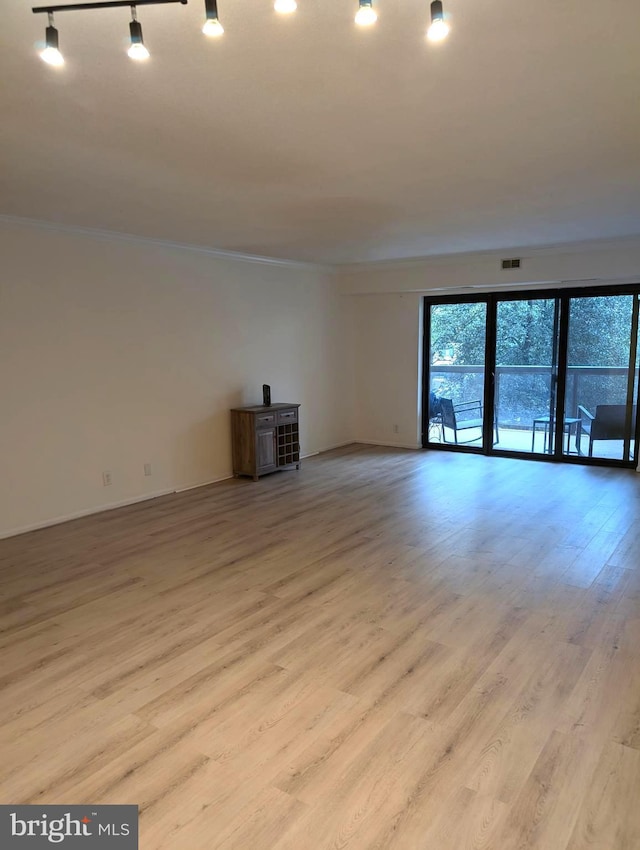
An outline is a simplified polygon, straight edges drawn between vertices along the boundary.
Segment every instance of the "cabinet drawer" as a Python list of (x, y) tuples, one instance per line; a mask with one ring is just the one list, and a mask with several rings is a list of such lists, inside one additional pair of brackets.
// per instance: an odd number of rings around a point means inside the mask
[(276, 417), (274, 413), (266, 413), (264, 414), (256, 414), (255, 419), (256, 428), (260, 429), (274, 426), (276, 422)]
[(278, 413), (278, 424), (294, 423), (298, 421), (298, 411), (294, 408), (295, 409), (280, 411)]

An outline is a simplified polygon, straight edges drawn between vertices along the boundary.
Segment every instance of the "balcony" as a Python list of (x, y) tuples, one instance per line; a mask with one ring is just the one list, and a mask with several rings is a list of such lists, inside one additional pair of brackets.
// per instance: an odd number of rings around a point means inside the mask
[[(496, 369), (496, 383), (495, 400), (497, 431), (497, 441), (493, 447), (498, 450), (531, 453), (542, 453), (550, 451), (543, 424), (539, 422), (534, 435), (534, 420), (548, 415), (551, 375), (550, 366), (499, 365)], [(567, 375), (565, 418), (579, 419), (579, 404), (592, 411), (600, 404), (624, 404), (627, 394), (629, 371), (627, 367), (603, 367), (588, 365), (568, 366)], [(485, 366), (438, 363), (431, 366), (430, 373), (431, 388), (439, 395), (450, 398), (456, 403), (483, 398)], [(589, 448), (589, 436), (576, 423), (568, 427), (563, 444), (565, 453), (587, 455)], [(616, 460), (625, 460), (624, 440), (602, 440), (594, 443), (593, 457)], [(481, 442), (481, 431), (477, 428), (477, 439), (471, 430), (464, 435), (468, 445), (479, 446)], [(441, 428), (431, 427), (430, 442), (442, 440)], [(634, 456), (634, 439), (629, 442), (630, 457)], [(634, 379), (634, 389), (637, 385), (637, 370)], [(446, 440), (453, 439), (448, 431)]]

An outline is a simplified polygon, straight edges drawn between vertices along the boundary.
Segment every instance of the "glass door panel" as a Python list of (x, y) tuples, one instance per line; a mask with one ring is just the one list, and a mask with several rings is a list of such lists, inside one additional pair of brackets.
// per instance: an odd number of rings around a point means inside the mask
[(532, 298), (524, 300), (499, 300), (497, 304), (495, 389), (494, 403), (497, 439), (496, 450), (522, 453), (553, 454), (555, 449), (558, 343), (558, 298)]
[(429, 306), (429, 407), (427, 443), (444, 443), (482, 448), (484, 413), (485, 354), (487, 308), (485, 302), (433, 304)]
[(635, 456), (635, 428), (637, 404), (638, 356), (636, 341), (637, 335), (637, 294), (572, 297), (569, 302), (569, 324), (567, 352), (566, 399), (566, 416), (579, 419), (579, 445), (581, 454), (589, 457), (628, 461)]

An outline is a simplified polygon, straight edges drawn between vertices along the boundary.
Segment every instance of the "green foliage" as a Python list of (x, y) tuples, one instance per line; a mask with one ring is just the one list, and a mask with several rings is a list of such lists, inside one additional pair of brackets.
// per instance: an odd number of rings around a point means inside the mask
[(633, 301), (633, 295), (610, 296), (571, 299), (569, 323), (568, 362), (570, 366), (592, 365), (596, 366), (627, 367), (629, 362), (630, 335)]
[(539, 365), (550, 366), (553, 357), (554, 311), (555, 304), (554, 299), (536, 299), (527, 301), (506, 301), (498, 303), (497, 320), (498, 327), (496, 353), (497, 365)]
[(432, 308), (431, 319), (431, 340), (432, 362), (447, 358), (446, 352), (452, 348), (454, 352), (454, 362), (467, 365), (484, 363), (485, 346), (486, 306), (483, 302), (471, 304), (454, 304), (436, 305)]

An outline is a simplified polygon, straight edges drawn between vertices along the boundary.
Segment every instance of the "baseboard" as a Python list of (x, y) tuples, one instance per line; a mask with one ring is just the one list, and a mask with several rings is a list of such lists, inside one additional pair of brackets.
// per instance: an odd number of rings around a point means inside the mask
[(220, 477), (209, 480), (202, 482), (175, 488), (172, 492), (179, 493), (187, 492), (198, 488), (207, 486), (227, 480), (231, 479), (234, 476), (230, 475), (226, 475)]
[(176, 492), (175, 488), (157, 491), (132, 498), (102, 505), (92, 508), (53, 518), (40, 522), (8, 530), (0, 530), (0, 539), (4, 539), (37, 530), (53, 526), (88, 516), (104, 512), (150, 500)]
[(345, 441), (333, 444), (321, 448), (317, 451), (304, 456), (309, 457), (317, 455), (340, 448), (355, 444), (358, 441), (352, 440)]
[(400, 448), (414, 450), (420, 450), (424, 447), (418, 444), (408, 444), (393, 442), (375, 441), (359, 439), (353, 442), (360, 444), (375, 446), (380, 446), (396, 448)]

